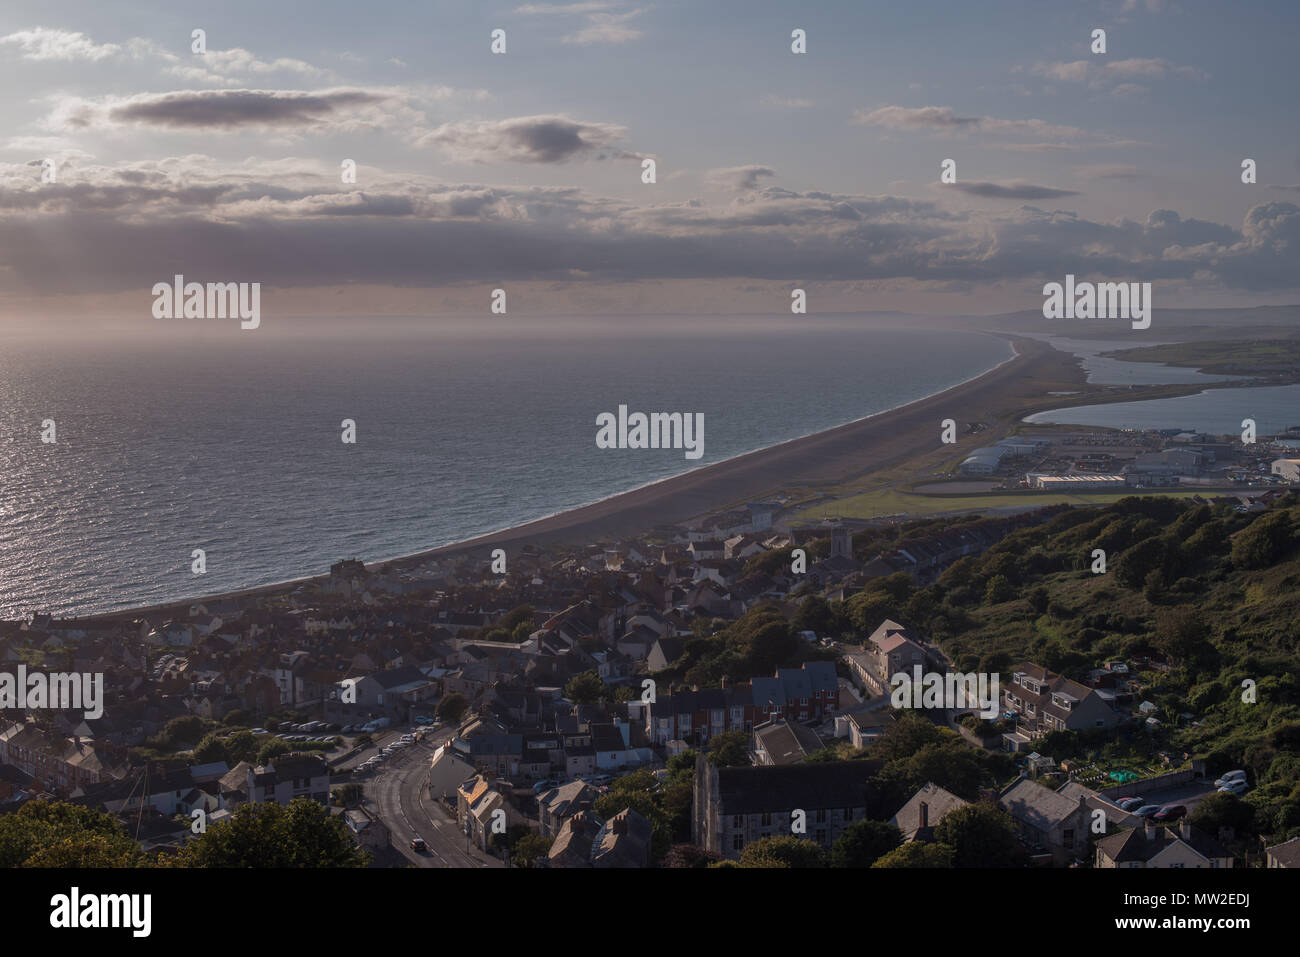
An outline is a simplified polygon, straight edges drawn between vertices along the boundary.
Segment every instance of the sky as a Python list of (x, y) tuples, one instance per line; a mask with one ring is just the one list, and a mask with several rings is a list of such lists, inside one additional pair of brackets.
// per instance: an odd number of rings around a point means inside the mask
[[(1151, 281), (1160, 306), (1250, 306), (1300, 302), (1300, 109), (1296, 103), (1300, 3), (1146, 0), (769, 3), (762, 0), (576, 0), (572, 2), (60, 2), (8, 0), (0, 17), (0, 318), (151, 317), (151, 287), (181, 272), (189, 282), (261, 282), (263, 316), (487, 314), (492, 288), (506, 288), (512, 315), (788, 312), (792, 288), (807, 289), (809, 312), (995, 313), (1042, 307), (1042, 286), (1070, 274), (1099, 281)], [(1245, 158), (1256, 161), (1256, 183), (1241, 182)], [(793, 30), (805, 32), (806, 53), (791, 52)], [(956, 182), (939, 181), (944, 160), (954, 160)], [(1106, 52), (1092, 52), (1095, 29), (1106, 30)], [(505, 53), (490, 50), (495, 29), (505, 30)], [(343, 161), (356, 162), (356, 183), (343, 182)], [(655, 162), (655, 183), (642, 182), (645, 159)], [(193, 30), (204, 30), (205, 52), (193, 52)]]

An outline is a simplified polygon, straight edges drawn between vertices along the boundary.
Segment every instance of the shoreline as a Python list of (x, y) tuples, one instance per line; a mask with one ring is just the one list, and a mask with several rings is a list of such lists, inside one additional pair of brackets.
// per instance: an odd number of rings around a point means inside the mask
[[(753, 501), (779, 489), (783, 482), (843, 479), (885, 463), (882, 459), (862, 469), (860, 442), (905, 425), (919, 437), (926, 433), (936, 445), (940, 415), (923, 434), (918, 428), (920, 414), (948, 404), (951, 417), (960, 421), (975, 394), (993, 393), (1026, 364), (1052, 356), (1072, 358), (1049, 346), (1014, 333), (978, 331), (1008, 341), (1012, 353), (985, 371), (911, 402), (725, 459), (535, 519), (397, 557), (370, 560), (364, 564), (372, 572), (398, 571), (435, 558), (449, 558), (495, 547), (568, 544), (647, 534), (660, 525), (681, 524), (747, 499)], [(273, 596), (328, 579), (328, 571), (267, 584), (82, 615), (60, 619), (86, 623), (105, 623), (177, 611), (203, 603)], [(901, 457), (891, 454), (888, 463)]]
[[(525, 545), (575, 544), (642, 536), (663, 525), (678, 525), (748, 500), (757, 500), (793, 482), (827, 482), (848, 479), (937, 447), (941, 419), (950, 417), (962, 424), (995, 408), (1006, 411), (1006, 401), (1015, 396), (1017, 383), (1031, 380), (1045, 366), (1068, 364), (1082, 377), (1074, 357), (1039, 341), (1010, 332), (978, 330), (1009, 342), (1012, 354), (985, 371), (928, 396), (838, 425), (754, 450), (529, 521), (405, 555), (364, 562), (369, 571), (381, 573), (409, 568), (431, 559), (457, 557), (490, 548), (517, 549)], [(193, 604), (272, 596), (328, 579), (327, 571), (272, 583), (62, 619), (88, 623), (118, 622), (142, 616), (173, 613)], [(1040, 402), (1051, 397), (1034, 393)]]

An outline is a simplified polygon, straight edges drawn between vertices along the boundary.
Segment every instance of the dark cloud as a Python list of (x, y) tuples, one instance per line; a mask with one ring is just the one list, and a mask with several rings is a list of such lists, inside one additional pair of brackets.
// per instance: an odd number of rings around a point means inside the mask
[(946, 187), (965, 194), (986, 198), (995, 198), (1025, 200), (1047, 199), (1068, 196), (1079, 195), (1078, 191), (1053, 188), (1024, 183), (1001, 184), (990, 182), (960, 182), (951, 184)]
[(458, 161), (483, 163), (496, 162), (558, 163), (581, 157), (616, 158), (635, 155), (611, 149), (612, 145), (626, 135), (626, 128), (611, 124), (583, 122), (556, 115), (539, 115), (495, 121), (475, 121), (444, 124), (421, 137), (418, 142), (422, 145), (434, 145)]
[(1066, 275), (1128, 281), (1176, 279), (1257, 291), (1296, 289), (1293, 249), (1300, 248), (1300, 207), (1286, 202), (1257, 204), (1238, 228), (1157, 209), (1142, 221), (1092, 222), (1071, 211), (1024, 206), (999, 212), (946, 209), (938, 203), (891, 196), (857, 196), (765, 186), (738, 192), (729, 203), (687, 202), (652, 205), (594, 195), (579, 189), (443, 183), (371, 172), (364, 190), (339, 185), (327, 166), (290, 176), (276, 164), (223, 169), (198, 157), (120, 168), (84, 166), (73, 183), (39, 184), (39, 170), (24, 165), (0, 166), (0, 256), (10, 288), (49, 294), (144, 289), (176, 272), (284, 286), (332, 285), (345, 282), (420, 287), (466, 281), (569, 280), (577, 270), (594, 281), (697, 279), (910, 280), (939, 284), (1039, 280)]
[(388, 93), (355, 89), (341, 89), (316, 92), (237, 90), (187, 91), (136, 95), (124, 101), (105, 104), (82, 102), (69, 105), (62, 113), (66, 125), (73, 128), (107, 125), (135, 124), (186, 130), (206, 129), (229, 130), (245, 127), (305, 127), (325, 124), (357, 108), (376, 106), (392, 98)]

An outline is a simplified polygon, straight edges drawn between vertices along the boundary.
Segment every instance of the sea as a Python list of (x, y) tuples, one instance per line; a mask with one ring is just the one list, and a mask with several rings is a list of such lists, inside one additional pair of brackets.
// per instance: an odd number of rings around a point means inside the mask
[[(547, 516), (699, 467), (903, 405), (977, 376), (1012, 354), (1006, 340), (983, 333), (925, 330), (871, 317), (619, 316), (620, 317), (263, 319), (261, 329), (241, 330), (236, 322), (122, 322), (70, 320), (11, 325), (0, 351), (0, 618), (15, 619), (39, 611), (65, 616), (111, 611), (321, 574), (342, 557), (374, 561), (406, 555)], [(704, 457), (690, 461), (681, 449), (599, 449), (596, 416), (629, 410), (704, 414)], [(205, 574), (192, 573), (194, 549), (205, 552)], [(355, 422), (355, 443), (344, 443), (344, 420)]]
[[(1175, 429), (1221, 435), (1241, 434), (1245, 418), (1254, 420), (1257, 435), (1277, 434), (1300, 424), (1300, 385), (1272, 386), (1249, 386), (1209, 389), (1189, 396), (1063, 408), (1028, 416), (1025, 421), (1038, 424), (1092, 425), (1122, 429), (1150, 430)], [(1102, 352), (1132, 348), (1132, 341), (1075, 340), (1063, 337), (1035, 336), (1046, 339), (1056, 348), (1079, 356), (1090, 383), (1108, 385), (1196, 384), (1227, 381), (1243, 377), (1206, 374), (1190, 368), (1159, 363), (1133, 362), (1101, 356)], [(1163, 343), (1142, 342), (1144, 346)]]

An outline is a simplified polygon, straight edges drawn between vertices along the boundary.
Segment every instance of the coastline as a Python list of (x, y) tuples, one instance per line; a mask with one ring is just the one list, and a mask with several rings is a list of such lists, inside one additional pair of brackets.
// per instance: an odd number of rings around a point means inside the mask
[[(485, 563), (492, 548), (517, 549), (525, 545), (579, 544), (645, 535), (657, 526), (678, 524), (749, 501), (758, 500), (788, 484), (844, 481), (936, 449), (942, 419), (952, 417), (960, 424), (985, 418), (1000, 419), (1025, 414), (1022, 402), (1043, 410), (1057, 404), (1038, 387), (1053, 375), (1083, 376), (1074, 357), (1040, 341), (1010, 333), (981, 330), (1010, 342), (1012, 354), (988, 370), (931, 395), (833, 427), (745, 453), (537, 519), (410, 554), (365, 562), (369, 570), (381, 572), (405, 569), (428, 560), (481, 553)], [(326, 580), (326, 572), (273, 583), (74, 617), (77, 622), (102, 623), (180, 611), (193, 604), (271, 596)]]

